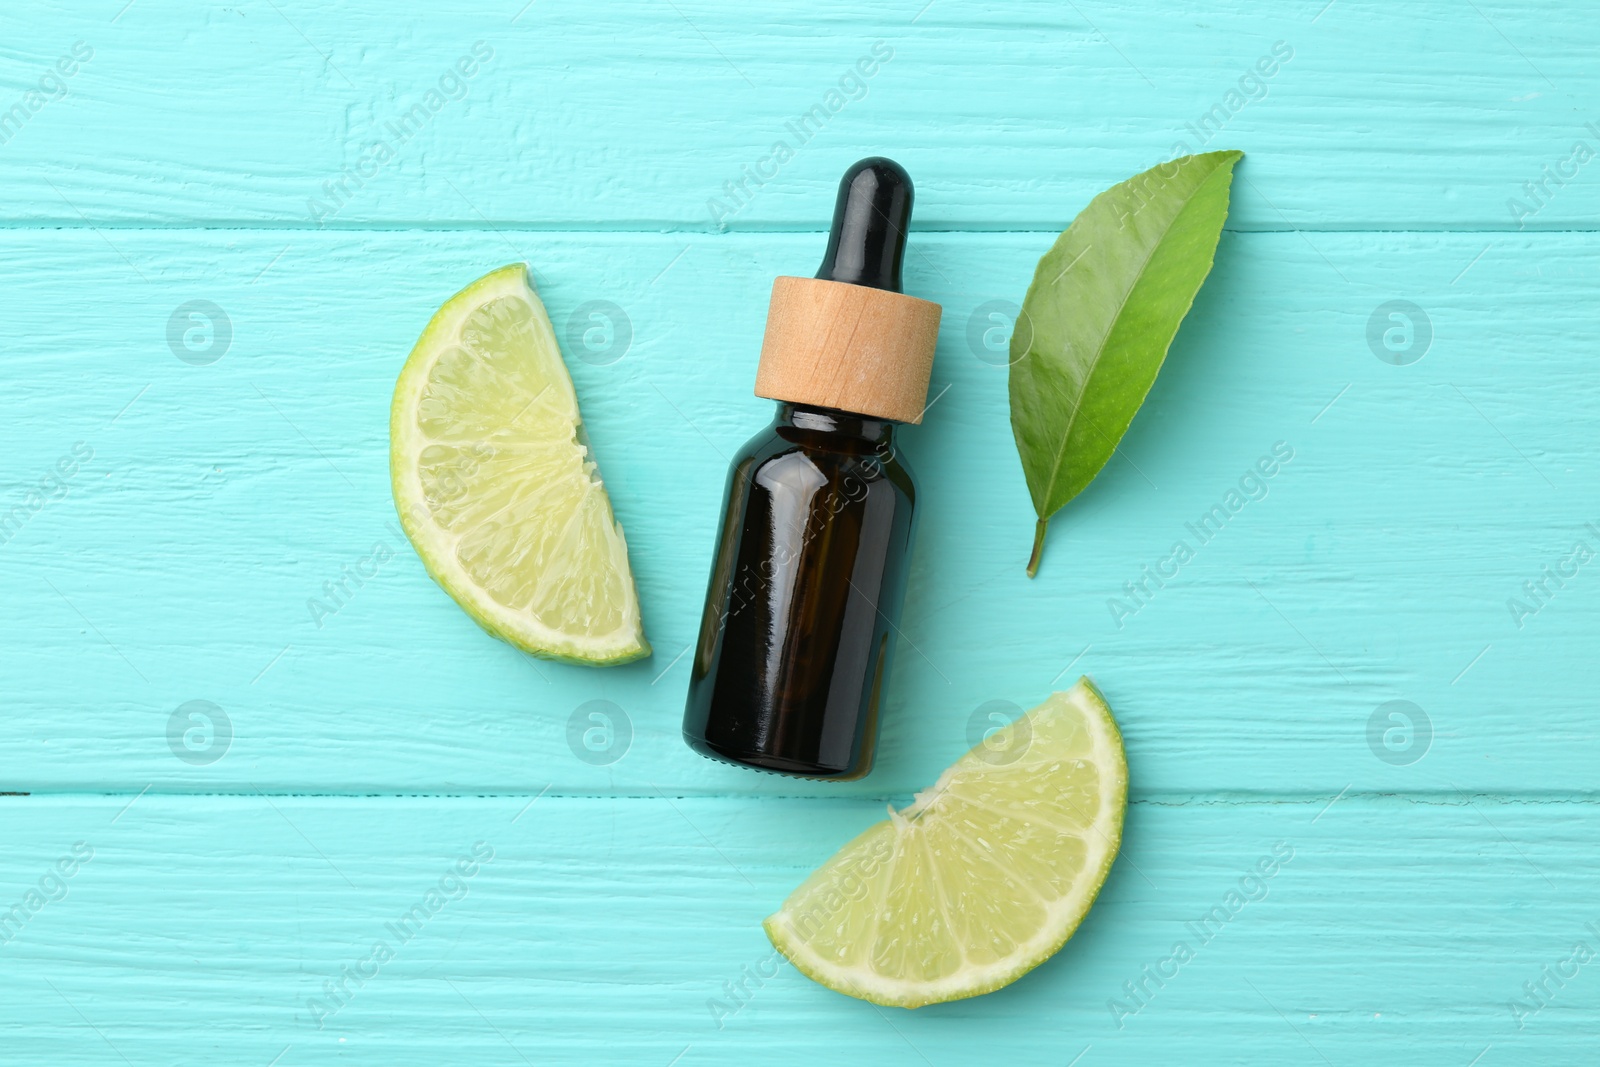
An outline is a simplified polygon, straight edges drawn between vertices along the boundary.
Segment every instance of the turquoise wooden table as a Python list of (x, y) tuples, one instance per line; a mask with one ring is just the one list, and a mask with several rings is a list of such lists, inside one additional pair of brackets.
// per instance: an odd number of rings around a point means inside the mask
[[(0, 645), (0, 1062), (22, 1064), (1118, 1064), (1569, 1064), (1592, 1061), (1600, 1011), (1600, 662), (1600, 408), (1593, 304), (1600, 279), (1600, 102), (1594, 18), (1552, 0), (976, 3), (479, 2), (447, 5), (250, 0), (236, 6), (96, 0), (10, 5), (0, 20), (0, 286), (5, 312)], [(771, 277), (814, 271), (838, 173), (874, 152), (895, 156), (918, 182), (907, 290), (944, 305), (932, 410), (903, 446), (923, 484), (922, 520), (877, 769), (865, 782), (830, 786), (755, 775), (695, 757), (678, 733), (726, 458), (769, 417), (751, 389)], [(1059, 956), (1001, 993), (913, 1012), (876, 1008), (818, 987), (775, 957), (758, 924), (817, 863), (964, 752), (986, 701), (1031, 705), (1086, 671), (1102, 685), (1124, 726), (1133, 782), (1124, 849), (1090, 918)], [(559, 330), (637, 575), (653, 659), (605, 671), (535, 661), (487, 637), (430, 581), (395, 525), (387, 473), (387, 404), (402, 359), (436, 306), (475, 276), (526, 259)], [(1056, 522), (1038, 579), (1023, 576), (1034, 519), (1007, 423), (1003, 338), (1038, 257), (1094, 193), (1175, 152), (1245, 149), (1215, 267), (1117, 459)]]

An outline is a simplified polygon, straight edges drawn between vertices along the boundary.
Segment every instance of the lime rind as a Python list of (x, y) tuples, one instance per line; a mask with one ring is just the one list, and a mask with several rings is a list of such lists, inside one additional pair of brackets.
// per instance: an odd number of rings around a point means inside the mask
[[(1068, 692), (1059, 692), (990, 739), (989, 750), (981, 743), (950, 767), (933, 787), (918, 794), (911, 805), (865, 831), (814, 873), (762, 924), (771, 941), (802, 973), (830, 989), (880, 1005), (910, 1008), (982, 995), (1010, 984), (1055, 954), (1077, 930), (1103, 885), (1119, 850), (1127, 789), (1127, 766), (1119, 729), (1103, 696), (1086, 676)], [(937, 872), (941, 863), (961, 862), (960, 856), (935, 857), (916, 823), (942, 817), (945, 798), (975, 783), (1002, 783), (1006, 773), (1035, 774), (1034, 760), (996, 767), (988, 753), (1005, 750), (1018, 729), (1032, 730), (1029, 752), (1076, 725), (1084, 726), (1092, 743), (1086, 758), (1095, 768), (1099, 803), (1093, 820), (1084, 828), (1082, 861), (1069, 890), (1053, 900), (1029, 886), (1044, 915), (1008, 952), (992, 961), (964, 960), (953, 972), (930, 978), (886, 974), (869, 959), (870, 946), (843, 961), (827, 958), (811, 944), (817, 930), (818, 899), (823, 903), (824, 922), (855, 923), (851, 933), (871, 946), (889, 923), (926, 946), (965, 917), (949, 903), (942, 882), (923, 894), (939, 903), (916, 914), (897, 913), (888, 900), (897, 866), (922, 849), (916, 873)], [(828, 893), (839, 887), (865, 885), (861, 899), (827, 907)], [(968, 839), (971, 861), (1004, 865), (1003, 858)], [(862, 877), (872, 849), (883, 865), (876, 878)], [(1029, 819), (1026, 811), (1001, 811), (999, 819)], [(884, 859), (885, 842), (892, 842), (892, 854)]]
[[(517, 263), (495, 270), (456, 293), (436, 312), (411, 351), (396, 384), (390, 416), (392, 489), (401, 524), (431, 577), (489, 634), (535, 656), (578, 664), (600, 666), (625, 663), (648, 656), (651, 650), (643, 634), (636, 588), (628, 562), (625, 537), (612, 512), (584, 436), (576, 395), (546, 310), (529, 283), (526, 264)], [(540, 367), (545, 385), (529, 404), (571, 426), (571, 446), (584, 452), (583, 465), (598, 498), (590, 507), (602, 509), (601, 520), (609, 526), (609, 558), (599, 561), (621, 578), (621, 623), (612, 632), (599, 636), (565, 632), (545, 624), (530, 611), (514, 609), (492, 597), (457, 558), (456, 549), (463, 536), (444, 529), (430, 510), (420, 472), (424, 450), (440, 443), (427, 435), (419, 423), (418, 410), (438, 360), (462, 339), (463, 328), (475, 312), (505, 297), (525, 302), (532, 311), (530, 326), (536, 348), (546, 354), (548, 365)]]

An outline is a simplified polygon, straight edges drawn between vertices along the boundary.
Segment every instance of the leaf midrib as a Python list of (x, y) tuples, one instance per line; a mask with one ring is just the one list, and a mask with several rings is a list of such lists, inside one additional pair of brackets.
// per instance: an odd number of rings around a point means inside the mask
[(1213, 166), (1212, 172), (1205, 177), (1163, 228), (1160, 235), (1140, 262), (1132, 284), (1127, 288), (1114, 313), (1108, 321), (1109, 325), (1099, 339), (1090, 371), (1084, 378), (1074, 400), (1073, 409), (1063, 433), (1044, 493), (1047, 504), (1056, 484), (1060, 466), (1067, 452), (1067, 445), (1081, 408), (1082, 398), (1099, 369), (1107, 340), (1120, 319), (1129, 299), (1143, 278), (1144, 270), (1177, 220), (1189, 207), (1195, 197), (1218, 170)]

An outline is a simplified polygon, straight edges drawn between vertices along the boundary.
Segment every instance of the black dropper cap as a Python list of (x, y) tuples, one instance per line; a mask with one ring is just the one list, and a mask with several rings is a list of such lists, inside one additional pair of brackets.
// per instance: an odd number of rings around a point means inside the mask
[(848, 168), (840, 183), (827, 249), (816, 278), (865, 286), (901, 293), (901, 268), (913, 202), (913, 186), (908, 174), (900, 165), (884, 157), (868, 157)]

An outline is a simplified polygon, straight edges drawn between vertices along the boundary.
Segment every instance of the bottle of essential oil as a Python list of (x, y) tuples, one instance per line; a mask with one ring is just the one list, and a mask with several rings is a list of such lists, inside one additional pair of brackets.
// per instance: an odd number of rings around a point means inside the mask
[(754, 392), (779, 403), (775, 419), (733, 458), (705, 609), (691, 670), (684, 729), (686, 743), (706, 756), (755, 769), (845, 781), (866, 775), (872, 766), (879, 716), (903, 597), (913, 534), (914, 479), (894, 442), (895, 425), (922, 420), (940, 316), (940, 305), (901, 294), (901, 267), (914, 194), (909, 176), (893, 161), (875, 156), (851, 166), (841, 182), (826, 254), (815, 278), (776, 278)]

